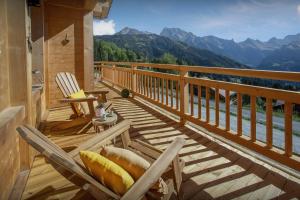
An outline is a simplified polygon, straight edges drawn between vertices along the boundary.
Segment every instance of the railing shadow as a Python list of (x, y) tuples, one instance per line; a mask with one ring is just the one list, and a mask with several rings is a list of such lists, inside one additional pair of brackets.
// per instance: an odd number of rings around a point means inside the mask
[[(183, 172), (183, 188), (185, 195), (185, 199), (226, 199), (258, 197), (257, 198), (265, 197), (265, 199), (278, 197), (280, 199), (299, 197), (300, 195), (299, 189), (300, 187), (299, 183), (293, 181), (288, 179), (283, 175), (273, 171), (266, 167), (264, 163), (245, 157), (232, 148), (228, 149), (217, 142), (208, 139), (196, 132), (182, 126), (178, 123), (153, 109), (147, 105), (133, 99), (119, 99), (114, 100), (114, 108), (119, 114), (121, 119), (131, 119), (133, 124), (130, 130), (131, 137), (140, 139), (163, 150), (172, 142), (175, 137), (184, 137), (186, 142), (179, 156), (185, 161), (186, 165)], [(137, 124), (146, 126), (139, 127)], [(156, 124), (160, 122), (163, 124)]]

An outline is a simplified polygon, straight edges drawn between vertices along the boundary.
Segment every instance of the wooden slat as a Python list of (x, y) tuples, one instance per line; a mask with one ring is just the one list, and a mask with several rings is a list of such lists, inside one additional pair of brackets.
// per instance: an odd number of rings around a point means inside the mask
[(272, 117), (273, 110), (272, 99), (268, 98), (266, 100), (266, 144), (267, 148), (272, 148), (273, 144), (273, 115)]
[(230, 129), (230, 92), (231, 91), (227, 90), (225, 92), (225, 99), (226, 115), (226, 130), (229, 131)]
[(157, 83), (157, 78), (155, 77), (153, 77), (154, 81), (154, 86), (153, 90), (154, 100), (156, 100), (156, 95), (157, 85), (156, 81)]
[(242, 95), (239, 93), (237, 93), (237, 135), (240, 136), (242, 135), (242, 118), (243, 120), (242, 115)]
[(160, 156), (150, 167), (138, 180), (121, 199), (126, 200), (141, 199), (146, 192), (150, 189), (161, 176), (163, 173), (169, 166), (177, 155), (180, 149), (183, 147), (184, 143), (184, 139), (182, 138), (176, 138)]
[(161, 103), (164, 104), (164, 79), (161, 79)]
[(200, 85), (198, 85), (198, 119), (201, 119), (202, 115), (202, 90)]
[(250, 98), (251, 114), (251, 125), (250, 129), (251, 141), (254, 142), (256, 141), (256, 96), (251, 96)]
[(219, 125), (219, 89), (217, 88), (215, 88), (215, 124), (217, 128)]
[(292, 104), (289, 102), (285, 102), (284, 106), (285, 118), (285, 155), (289, 157), (291, 157), (293, 153), (292, 150), (293, 143), (292, 140), (292, 110)]
[(194, 93), (193, 86), (194, 85), (190, 84), (190, 101), (191, 105), (190, 108), (191, 110), (190, 111), (192, 117), (194, 114)]
[(166, 105), (169, 105), (169, 81), (170, 80), (166, 79)]
[(210, 98), (210, 91), (209, 93), (210, 88), (208, 87), (206, 87), (206, 122), (209, 123), (210, 121), (210, 100), (209, 102)]
[(179, 108), (179, 81), (176, 81), (176, 110), (180, 109)]
[(179, 75), (169, 74), (165, 73), (155, 72), (143, 70), (138, 69), (140, 70), (136, 70), (134, 71), (138, 74), (143, 74), (149, 76), (157, 77), (163, 79), (175, 80), (179, 80)]
[(157, 78), (157, 100), (159, 103), (160, 99), (160, 87), (161, 89), (160, 85), (161, 79), (159, 78)]
[(171, 107), (172, 109), (174, 105), (173, 100), (175, 99), (173, 99), (174, 97), (173, 93), (174, 85), (174, 81), (172, 80), (170, 80), (171, 84), (171, 98), (170, 96), (171, 100)]
[(146, 91), (147, 93), (146, 94), (148, 98), (149, 96), (149, 76), (146, 76)]
[(150, 83), (149, 88), (150, 86), (150, 98), (153, 98), (153, 90), (152, 92), (153, 86), (152, 84), (153, 82), (151, 75), (149, 78)]

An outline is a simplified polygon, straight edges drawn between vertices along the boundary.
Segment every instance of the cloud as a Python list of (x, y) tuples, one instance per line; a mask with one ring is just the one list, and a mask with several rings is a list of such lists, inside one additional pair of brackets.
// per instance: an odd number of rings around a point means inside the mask
[(300, 3), (297, 7), (297, 10), (299, 16), (300, 14)]
[(112, 20), (105, 21), (103, 20), (94, 20), (93, 25), (93, 29), (94, 35), (111, 35), (115, 33), (116, 32), (115, 27), (115, 22)]

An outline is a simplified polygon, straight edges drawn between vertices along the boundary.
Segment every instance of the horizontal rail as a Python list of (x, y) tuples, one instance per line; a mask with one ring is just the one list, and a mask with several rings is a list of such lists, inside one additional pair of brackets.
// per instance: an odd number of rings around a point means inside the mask
[[(204, 78), (190, 77), (188, 72), (192, 72), (216, 74), (256, 78), (260, 78), (300, 82), (300, 73), (292, 72), (278, 72), (258, 70), (195, 66), (184, 66), (164, 64), (141, 63), (119, 62), (95, 62), (95, 71), (101, 74), (102, 79), (122, 88), (127, 88), (132, 91), (133, 96), (138, 96), (180, 117), (180, 122), (183, 124), (188, 121), (201, 126), (214, 133), (281, 163), (300, 171), (300, 160), (299, 153), (293, 152), (293, 144), (295, 144), (293, 137), (293, 109), (295, 104), (300, 104), (300, 92), (258, 86), (215, 80)], [(277, 146), (273, 140), (273, 127), (273, 100), (281, 100), (284, 106), (283, 121), (282, 138), (284, 142), (282, 146)], [(265, 98), (265, 142), (258, 135), (262, 131), (257, 128), (258, 98)], [(243, 115), (244, 109), (244, 96), (248, 96), (248, 112), (247, 116)], [(173, 70), (178, 72), (178, 74), (164, 73), (155, 71), (156, 68), (161, 69)], [(243, 129), (246, 117), (248, 121), (248, 133)], [(237, 110), (234, 116), (231, 111), (233, 106)], [(236, 117), (236, 120), (231, 118)]]
[(163, 64), (143, 63), (121, 62), (116, 62), (103, 61), (99, 62), (95, 62), (95, 64), (123, 65), (130, 66), (135, 66), (135, 67), (139, 66), (152, 68), (169, 69), (177, 71), (186, 71), (204, 73), (224, 75), (238, 76), (243, 77), (257, 78), (277, 80), (282, 80), (296, 82), (300, 82), (300, 73), (296, 72), (276, 71), (261, 70), (245, 69), (228, 68), (220, 67), (216, 67), (194, 66), (179, 65), (167, 64)]

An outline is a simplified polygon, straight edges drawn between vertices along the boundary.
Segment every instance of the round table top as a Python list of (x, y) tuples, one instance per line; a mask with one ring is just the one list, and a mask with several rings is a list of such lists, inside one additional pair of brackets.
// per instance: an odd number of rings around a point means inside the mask
[(110, 115), (109, 117), (109, 114), (106, 114), (106, 118), (107, 116), (106, 120), (102, 120), (104, 121), (100, 120), (100, 118), (99, 117), (95, 117), (92, 119), (92, 123), (96, 126), (103, 125), (114, 125), (112, 124), (116, 123), (117, 119), (117, 116), (114, 112), (111, 117)]

